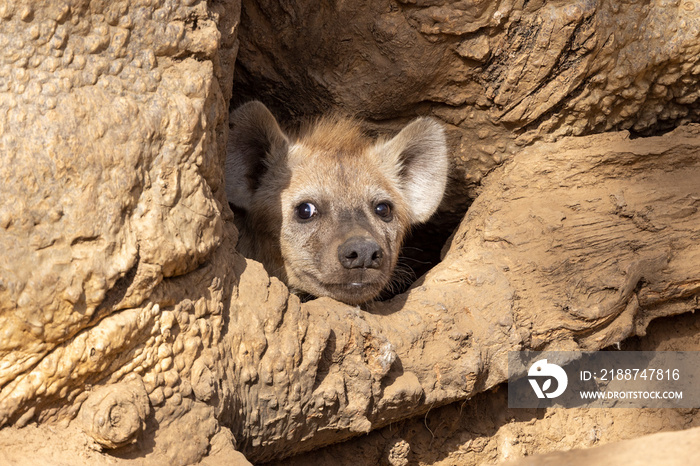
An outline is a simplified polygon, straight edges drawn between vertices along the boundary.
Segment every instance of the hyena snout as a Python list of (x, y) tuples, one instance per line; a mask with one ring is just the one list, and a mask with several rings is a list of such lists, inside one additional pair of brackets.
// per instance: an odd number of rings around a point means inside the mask
[(382, 249), (377, 242), (370, 238), (355, 236), (348, 239), (338, 247), (338, 259), (342, 266), (347, 269), (366, 268), (376, 269), (380, 267), (382, 263), (384, 254)]

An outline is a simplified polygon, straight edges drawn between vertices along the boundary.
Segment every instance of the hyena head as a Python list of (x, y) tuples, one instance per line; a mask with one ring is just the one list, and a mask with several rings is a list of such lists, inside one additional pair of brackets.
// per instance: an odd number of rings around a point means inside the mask
[(328, 296), (349, 304), (359, 304), (374, 299), (390, 281), (404, 236), (411, 225), (426, 221), (438, 207), (445, 189), (448, 163), (444, 132), (437, 122), (429, 118), (417, 118), (391, 139), (372, 141), (364, 135), (356, 121), (337, 118), (321, 119), (293, 139), (283, 133), (274, 117), (262, 103), (255, 101), (242, 106), (231, 113), (231, 132), (227, 149), (226, 174), (227, 196), (230, 203), (246, 211), (244, 218), (236, 220), (240, 231), (239, 250), (248, 257), (261, 261), (269, 272), (284, 281), (294, 290), (317, 296)]

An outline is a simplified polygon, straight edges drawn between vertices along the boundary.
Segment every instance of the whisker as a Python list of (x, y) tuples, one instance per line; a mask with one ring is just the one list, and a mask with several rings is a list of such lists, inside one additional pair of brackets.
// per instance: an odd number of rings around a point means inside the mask
[(429, 261), (424, 261), (410, 257), (402, 257), (398, 260), (401, 261), (410, 261), (421, 264), (425, 265), (426, 264), (431, 264), (431, 262)]
[(402, 250), (412, 250), (420, 252), (424, 252), (425, 251), (421, 248), (410, 246), (402, 246)]

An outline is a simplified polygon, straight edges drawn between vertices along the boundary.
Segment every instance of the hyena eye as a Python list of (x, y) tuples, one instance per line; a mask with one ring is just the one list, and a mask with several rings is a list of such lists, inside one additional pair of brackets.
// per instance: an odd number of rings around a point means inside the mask
[(302, 220), (307, 220), (317, 215), (318, 212), (316, 207), (313, 203), (305, 202), (298, 205), (295, 210), (297, 217)]
[(385, 202), (381, 202), (374, 206), (374, 211), (377, 216), (386, 221), (390, 221), (392, 218), (392, 212), (391, 205)]

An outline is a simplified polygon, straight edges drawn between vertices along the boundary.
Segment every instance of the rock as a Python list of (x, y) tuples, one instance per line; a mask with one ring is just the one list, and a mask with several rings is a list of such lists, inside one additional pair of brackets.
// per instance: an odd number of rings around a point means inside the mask
[(150, 412), (149, 399), (142, 380), (138, 377), (127, 383), (120, 383), (108, 385), (91, 392), (81, 408), (79, 415), (79, 419), (84, 431), (103, 447), (110, 449), (121, 447), (136, 442), (138, 436), (142, 431), (145, 425), (146, 418)]
[[(530, 457), (539, 459), (543, 453), (572, 450), (560, 464), (567, 464), (586, 454), (583, 448), (610, 446), (604, 450), (615, 454), (621, 441), (650, 435), (663, 431), (676, 431), (697, 427), (699, 419), (695, 409), (650, 409), (589, 408), (583, 407), (562, 409), (557, 406), (546, 408), (508, 408), (508, 384), (501, 384), (468, 400), (460, 400), (445, 406), (431, 408), (424, 414), (384, 427), (342, 443), (331, 445), (276, 462), (280, 466), (352, 466), (358, 464), (381, 464), (387, 462), (388, 454), (398, 443), (410, 445), (410, 464), (496, 464)], [(700, 313), (696, 312), (655, 320), (648, 326), (647, 335), (626, 340), (619, 346), (609, 347), (608, 351), (697, 351), (700, 347)], [(626, 455), (631, 459), (620, 463), (635, 464), (631, 460), (637, 458), (635, 449), (620, 449), (620, 455)], [(676, 456), (681, 459), (695, 452), (691, 449)], [(662, 443), (653, 443), (662, 449), (671, 447)], [(651, 464), (643, 461), (639, 464)]]
[(385, 460), (385, 464), (392, 466), (406, 466), (409, 464), (410, 444), (402, 439), (395, 439), (394, 441), (388, 444), (385, 453), (386, 457)]
[[(198, 0), (142, 3), (125, 0), (117, 2), (44, 2), (30, 5), (12, 1), (0, 5), (0, 199), (0, 248), (3, 252), (0, 280), (0, 426), (68, 422), (78, 417), (89, 433), (108, 449), (128, 443), (140, 432), (152, 443), (156, 422), (175, 424), (194, 404), (188, 383), (195, 360), (210, 368), (220, 359), (223, 293), (231, 294), (231, 279), (226, 280), (227, 259), (212, 263), (215, 251), (232, 250), (235, 233), (225, 222), (230, 213), (223, 197), (222, 158), (227, 135), (227, 104), (230, 97), (239, 2), (218, 2), (213, 6)], [(122, 388), (121, 382), (132, 376), (141, 377), (146, 394), (161, 403), (143, 425), (142, 397)], [(188, 421), (197, 450), (186, 458), (200, 458), (207, 452), (210, 433), (205, 420)]]
[[(458, 192), (474, 197), (476, 184), (498, 164), (518, 152), (522, 144), (534, 140), (626, 129), (646, 135), (698, 119), (696, 104), (698, 94), (700, 10), (691, 2), (668, 2), (611, 4), (593, 0), (566, 2), (469, 2), (389, 0), (332, 3), (321, 5), (313, 1), (297, 0), (281, 4), (263, 0), (243, 0), (236, 82), (236, 103), (258, 97), (289, 121), (335, 109), (369, 118), (379, 132), (398, 128), (402, 122), (418, 114), (433, 114), (451, 125)], [(454, 208), (454, 198), (443, 209)]]

